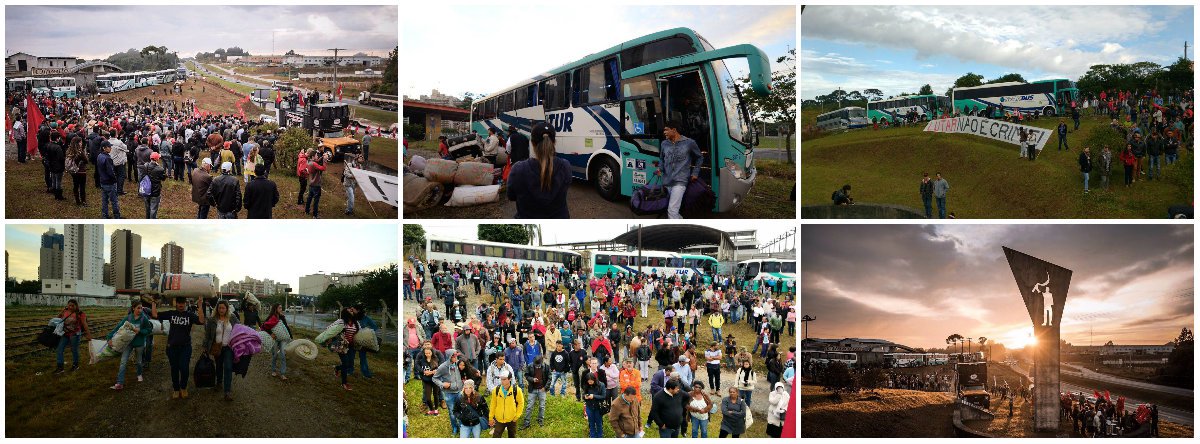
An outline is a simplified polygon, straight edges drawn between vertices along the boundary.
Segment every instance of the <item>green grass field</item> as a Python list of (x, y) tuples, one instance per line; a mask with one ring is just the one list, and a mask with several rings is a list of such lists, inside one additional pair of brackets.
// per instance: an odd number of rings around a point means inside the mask
[(392, 124), (399, 122), (399, 116), (398, 112), (387, 111), (361, 106), (351, 105), (354, 118), (360, 118), (369, 120), (387, 129)]
[[(1051, 139), (1034, 163), (1018, 157), (1015, 145), (971, 135), (925, 133), (922, 126), (881, 130), (864, 129), (805, 138), (801, 154), (803, 191), (800, 198), (803, 205), (829, 205), (831, 193), (844, 184), (852, 184), (852, 196), (860, 203), (896, 204), (922, 209), (918, 186), (922, 172), (941, 172), (951, 186), (947, 199), (948, 211), (962, 218), (1165, 218), (1169, 206), (1192, 203), (1194, 158), (1191, 152), (1181, 149), (1179, 162), (1163, 168), (1164, 180), (1138, 181), (1128, 188), (1123, 185), (1123, 170), (1116, 158), (1119, 141), (1106, 119), (1085, 117), (1079, 131), (1070, 133), (1068, 139), (1071, 151), (1057, 151), (1057, 135)], [(1094, 168), (1090, 178), (1091, 194), (1084, 194), (1077, 159), (1083, 145), (1089, 143), (1095, 160), (1103, 142), (1112, 142), (1114, 157), (1109, 189), (1103, 189), (1098, 168)], [(1031, 125), (1047, 128), (1056, 127), (1058, 119), (1041, 119)], [(815, 111), (802, 112), (802, 120), (810, 118)]]

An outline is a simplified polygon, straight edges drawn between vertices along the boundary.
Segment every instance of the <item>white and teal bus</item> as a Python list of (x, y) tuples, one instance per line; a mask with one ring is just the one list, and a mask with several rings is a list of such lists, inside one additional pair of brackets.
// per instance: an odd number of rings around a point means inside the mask
[(154, 85), (170, 83), (174, 81), (176, 74), (175, 70), (162, 70), (158, 71), (146, 71), (123, 73), (102, 74), (96, 76), (97, 91), (101, 93), (110, 93), (135, 89)]
[(862, 107), (845, 107), (840, 109), (828, 112), (818, 115), (816, 119), (818, 128), (825, 131), (830, 131), (852, 129), (864, 127), (868, 124), (867, 113)]
[(954, 88), (951, 93), (954, 109), (964, 115), (981, 115), (991, 106), (993, 115), (983, 117), (1003, 117), (1004, 112), (1018, 111), (1024, 114), (1038, 113), (1047, 116), (1060, 115), (1069, 110), (1070, 106), (1078, 100), (1078, 91), (1075, 82), (1065, 79), (1050, 79), (1031, 83), (1019, 82), (1007, 82), (990, 84), (974, 87)]
[(718, 261), (707, 255), (684, 254), (662, 251), (642, 250), (639, 263), (639, 252), (599, 251), (590, 251), (590, 264), (593, 277), (614, 277), (620, 275), (633, 276), (641, 273), (661, 276), (680, 276), (685, 282), (694, 275), (699, 276), (702, 282), (709, 283), (717, 272)]
[(936, 119), (950, 113), (950, 100), (947, 96), (937, 95), (913, 95), (867, 102), (867, 119), (872, 123), (879, 123), (884, 121), (895, 123), (897, 119), (902, 119), (914, 112), (919, 120), (927, 121), (931, 119)]
[(576, 252), (559, 248), (522, 245), (475, 240), (463, 240), (426, 235), (426, 258), (439, 262), (444, 261), (451, 263), (459, 262), (466, 264), (470, 262), (491, 264), (498, 263), (510, 267), (514, 265), (557, 269), (563, 267), (570, 271), (580, 270), (582, 256)]
[(570, 162), (573, 177), (593, 183), (600, 195), (609, 200), (631, 195), (641, 186), (655, 183), (663, 125), (668, 119), (680, 122), (682, 134), (695, 140), (703, 153), (700, 177), (710, 184), (717, 197), (713, 211), (722, 213), (738, 206), (756, 180), (753, 153), (757, 140), (741, 89), (725, 65), (725, 59), (745, 59), (749, 67), (750, 86), (756, 93), (766, 95), (770, 86), (770, 61), (762, 50), (748, 43), (717, 49), (689, 28), (674, 28), (634, 39), (533, 77), (471, 103), (471, 130), (485, 136), (489, 127), (505, 132), (510, 124), (526, 135), (534, 124), (545, 120), (555, 127), (557, 156)]
[(26, 77), (22, 78), (7, 79), (6, 84), (6, 89), (9, 93), (24, 92), (29, 92), (35, 95), (51, 95), (57, 98), (72, 98), (76, 97), (78, 92), (75, 79), (71, 77)]
[(760, 283), (771, 280), (786, 284), (797, 279), (796, 260), (765, 258), (767, 259), (753, 259), (739, 262), (734, 268), (734, 279), (742, 283), (743, 287), (750, 290), (758, 290)]

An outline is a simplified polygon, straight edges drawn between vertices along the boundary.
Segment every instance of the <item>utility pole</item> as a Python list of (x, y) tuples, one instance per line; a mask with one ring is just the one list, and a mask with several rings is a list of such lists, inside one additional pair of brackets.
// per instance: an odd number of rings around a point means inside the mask
[(803, 315), (801, 319), (802, 323), (803, 331), (803, 339), (807, 339), (808, 335), (807, 330), (808, 326), (807, 324), (812, 321), (815, 321), (816, 319), (808, 315)]
[(1186, 40), (1184, 43), (1184, 59), (1187, 60), (1188, 58), (1188, 43)]
[(642, 251), (642, 225), (638, 224), (638, 249), (637, 260), (638, 272), (639, 276), (642, 275), (642, 259), (641, 255)]
[(348, 50), (345, 48), (330, 48), (329, 50), (334, 52), (334, 57), (333, 66), (334, 70), (333, 83), (333, 88), (335, 94), (337, 91), (337, 78), (338, 56), (338, 52), (342, 50)]

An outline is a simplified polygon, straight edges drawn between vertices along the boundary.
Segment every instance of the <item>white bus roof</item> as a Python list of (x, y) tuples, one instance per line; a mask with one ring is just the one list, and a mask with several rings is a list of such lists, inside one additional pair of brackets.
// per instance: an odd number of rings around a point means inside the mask
[(818, 117), (846, 110), (852, 110), (856, 109), (865, 111), (865, 108), (853, 106), (848, 106), (850, 107), (845, 107), (818, 115)]
[(1027, 83), (1023, 82), (1013, 81), (1011, 82), (1004, 82), (988, 84), (978, 86), (970, 87), (958, 87), (951, 90), (955, 91), (991, 88), (1008, 86), (1023, 85)]
[(464, 243), (493, 246), (512, 247), (543, 250), (570, 253), (578, 255), (580, 252), (554, 247), (547, 247), (505, 243), (457, 238), (441, 236), (427, 236), (427, 241), (446, 241)]
[(739, 262), (738, 261), (738, 265), (759, 262), (795, 262), (795, 259), (788, 259), (766, 258), (760, 258), (758, 259), (752, 259)]

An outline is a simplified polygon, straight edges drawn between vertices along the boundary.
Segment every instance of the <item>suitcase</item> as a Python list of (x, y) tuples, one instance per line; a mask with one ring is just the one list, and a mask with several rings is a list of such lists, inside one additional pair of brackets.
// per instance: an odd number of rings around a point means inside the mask
[(665, 188), (660, 185), (653, 185), (639, 188), (635, 190), (630, 200), (630, 206), (632, 211), (638, 215), (643, 215), (656, 214), (665, 212), (669, 204), (669, 196)]
[(691, 210), (700, 210), (707, 209), (711, 211), (715, 203), (715, 195), (710, 187), (700, 178), (695, 181), (689, 181), (686, 187), (681, 208)]
[(196, 388), (208, 388), (215, 387), (216, 373), (215, 365), (212, 359), (206, 355), (202, 355), (194, 367), (192, 376)]

